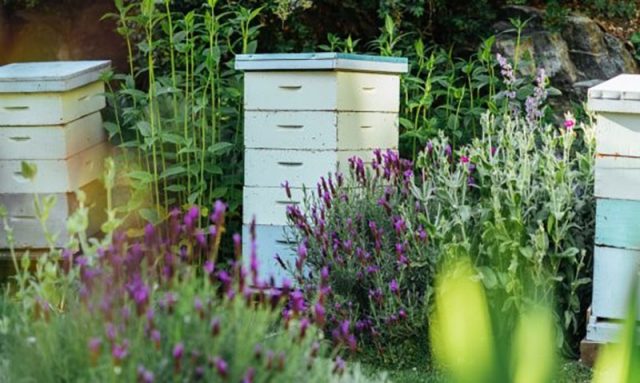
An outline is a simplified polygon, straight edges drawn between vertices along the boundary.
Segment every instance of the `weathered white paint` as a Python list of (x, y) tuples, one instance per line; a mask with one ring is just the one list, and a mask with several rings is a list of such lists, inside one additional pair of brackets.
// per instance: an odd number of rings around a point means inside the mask
[(246, 111), (245, 116), (245, 147), (251, 148), (328, 150), (353, 150), (383, 148), (389, 148), (396, 149), (399, 140), (398, 119), (396, 113), (351, 112), (341, 112), (307, 111), (297, 112), (285, 111), (281, 112), (271, 111)]
[(594, 191), (596, 196), (601, 198), (635, 200), (640, 200), (640, 158), (618, 157), (600, 156), (596, 158), (595, 177), (595, 184)]
[[(49, 246), (44, 235), (44, 230), (35, 213), (34, 200), (35, 194), (0, 194), (0, 204), (6, 207), (8, 211), (8, 222), (13, 231), (15, 248), (45, 248)], [(50, 212), (46, 225), (48, 233), (57, 234), (54, 245), (60, 247), (66, 245), (69, 239), (66, 227), (66, 220), (79, 206), (75, 193), (55, 193), (56, 203)], [(89, 226), (86, 234), (92, 235), (98, 232), (102, 223), (106, 221), (106, 195), (104, 187), (100, 181), (94, 181), (81, 188), (86, 194), (86, 206), (90, 207), (89, 214)], [(8, 248), (6, 232), (4, 226), (0, 222), (0, 248)], [(46, 195), (39, 195), (40, 200)]]
[(616, 322), (605, 320), (600, 320), (592, 316), (587, 326), (587, 330), (586, 339), (593, 342), (604, 343), (609, 343), (617, 341), (623, 329), (623, 322), (618, 321)]
[(243, 223), (248, 224), (255, 218), (258, 225), (287, 225), (286, 209), (290, 205), (297, 205), (301, 207), (304, 200), (304, 194), (303, 189), (297, 188), (291, 188), (292, 199), (290, 199), (286, 196), (285, 189), (280, 187), (245, 187), (243, 196), (244, 200), (243, 205)]
[(65, 124), (72, 121), (103, 109), (106, 105), (103, 82), (99, 81), (65, 92), (31, 93), (0, 93), (0, 126), (33, 126)]
[(77, 189), (100, 177), (102, 173), (104, 159), (110, 154), (110, 145), (106, 143), (101, 143), (65, 159), (51, 160), (31, 160), (25, 161), (36, 166), (37, 170), (35, 177), (31, 180), (24, 177), (22, 173), (22, 160), (0, 160), (0, 193), (14, 194), (19, 193), (66, 193)]
[(268, 187), (280, 187), (284, 181), (288, 181), (291, 187), (300, 187), (304, 185), (314, 187), (321, 177), (337, 171), (347, 174), (349, 170), (348, 159), (354, 156), (358, 156), (366, 162), (371, 162), (373, 155), (371, 150), (357, 151), (324, 151), (265, 149), (246, 149), (245, 154), (245, 186)]
[(101, 61), (62, 61), (18, 63), (10, 64), (0, 67), (0, 93), (31, 93), (54, 92), (65, 92), (100, 80), (102, 74), (110, 69), (110, 61), (103, 60)]
[[(640, 157), (640, 119), (638, 114), (620, 113), (602, 113), (597, 116), (596, 135), (596, 150), (598, 154), (604, 155)], [(637, 112), (640, 113), (640, 108)]]
[(23, 159), (27, 160), (38, 159), (64, 159), (107, 140), (107, 134), (102, 125), (101, 114), (97, 112), (63, 125), (12, 127), (6, 127), (0, 126), (0, 159), (10, 159), (14, 160)]
[(248, 71), (285, 70), (291, 71), (308, 70), (344, 70), (362, 72), (391, 73), (399, 74), (408, 72), (408, 62), (407, 58), (378, 56), (329, 52), (317, 53), (279, 54), (249, 54), (237, 55), (235, 61), (235, 68), (239, 70)]
[[(634, 283), (634, 279), (637, 278), (640, 267), (640, 251), (596, 246), (594, 257), (593, 292), (592, 311), (592, 315), (598, 318), (615, 319), (624, 319), (627, 313), (628, 303)], [(636, 280), (636, 289), (639, 287)], [(640, 307), (637, 312), (640, 314)]]
[(275, 71), (271, 72), (245, 72), (245, 95), (244, 100), (245, 110), (266, 110), (279, 111), (296, 110), (394, 112), (399, 112), (399, 89), (400, 80), (398, 75), (333, 71), (300, 71), (296, 72)]
[[(276, 259), (277, 254), (290, 271), (295, 267), (296, 251), (295, 252), (296, 244), (286, 235), (286, 226), (264, 225), (256, 225), (256, 254), (259, 264), (259, 275), (261, 280), (266, 281), (273, 277), (276, 283), (280, 284), (284, 278), (292, 280), (291, 273), (283, 268)], [(249, 225), (243, 225), (243, 233), (242, 237), (243, 243), (243, 262), (248, 269), (250, 267), (250, 263), (252, 247), (252, 243), (250, 235)]]
[(638, 113), (640, 109), (640, 75), (622, 74), (589, 89), (588, 94), (588, 109), (595, 112), (633, 113)]

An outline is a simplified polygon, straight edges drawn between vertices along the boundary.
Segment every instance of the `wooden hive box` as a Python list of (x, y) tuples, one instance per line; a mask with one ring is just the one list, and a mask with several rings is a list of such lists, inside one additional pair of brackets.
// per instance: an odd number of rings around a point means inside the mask
[[(51, 232), (59, 234), (56, 240), (57, 247), (66, 244), (66, 219), (78, 207), (74, 191), (81, 189), (86, 192), (89, 205), (95, 205), (91, 212), (89, 234), (95, 233), (104, 219), (105, 191), (96, 180), (101, 177), (104, 159), (111, 153), (99, 110), (105, 107), (104, 86), (101, 76), (110, 66), (109, 61), (75, 61), (71, 62), (49, 62), (12, 64), (0, 67), (0, 204), (7, 206), (9, 213), (9, 223), (14, 229), (15, 245), (21, 248), (36, 248), (48, 246), (40, 223), (35, 215), (33, 204), (34, 194), (47, 195), (52, 194), (57, 197), (57, 204), (51, 212), (47, 224)], [(23, 173), (23, 161), (36, 166), (36, 174), (29, 178)], [(0, 249), (7, 246), (6, 233), (0, 229)]]
[(100, 79), (103, 72), (109, 69), (110, 61), (62, 61), (56, 62), (17, 63), (0, 67), (0, 125), (8, 126), (58, 125), (67, 123), (100, 110), (105, 107), (104, 84)]
[(589, 90), (588, 109), (597, 113), (596, 142), (595, 195), (597, 199), (596, 208), (596, 230), (594, 260), (592, 314), (587, 330), (587, 341), (600, 342), (604, 343), (613, 341), (620, 330), (620, 321), (626, 317), (629, 296), (633, 288), (638, 288), (633, 283), (640, 267), (640, 75), (620, 75)]
[[(373, 149), (397, 149), (399, 137), (398, 118), (400, 90), (400, 74), (408, 72), (407, 59), (336, 53), (310, 53), (306, 54), (276, 54), (240, 55), (236, 57), (236, 68), (245, 71), (244, 127), (245, 147), (245, 180), (243, 214), (246, 234), (249, 223), (256, 217), (257, 244), (263, 272), (275, 274), (280, 267), (274, 263), (273, 254), (278, 253), (282, 259), (293, 260), (295, 244), (288, 243), (282, 236), (287, 223), (286, 208), (289, 204), (302, 205), (302, 187), (314, 188), (321, 177), (337, 171), (349, 173), (348, 159), (357, 156), (370, 163)], [(286, 180), (291, 187), (292, 199), (287, 199), (281, 185)], [(248, 236), (244, 235), (245, 260), (249, 260)]]

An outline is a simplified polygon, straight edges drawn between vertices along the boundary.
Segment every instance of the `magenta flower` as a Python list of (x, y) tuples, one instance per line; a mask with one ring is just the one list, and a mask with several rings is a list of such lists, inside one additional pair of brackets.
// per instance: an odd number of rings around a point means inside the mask
[(463, 156), (460, 157), (460, 163), (465, 164), (469, 163), (470, 161), (469, 157), (463, 155)]

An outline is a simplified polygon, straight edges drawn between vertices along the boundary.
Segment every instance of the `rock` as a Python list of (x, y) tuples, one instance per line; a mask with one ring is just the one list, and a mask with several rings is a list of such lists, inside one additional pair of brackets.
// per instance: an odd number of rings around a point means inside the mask
[[(532, 58), (532, 66), (543, 67), (549, 76), (553, 86), (560, 89), (565, 94), (574, 98), (584, 98), (584, 85), (608, 79), (622, 73), (638, 73), (638, 66), (631, 53), (620, 39), (606, 32), (592, 19), (579, 15), (572, 15), (567, 18), (566, 23), (559, 32), (551, 31), (544, 27), (544, 12), (533, 7), (517, 6), (503, 7), (501, 18), (493, 27), (497, 34), (495, 49), (503, 55), (513, 58), (515, 54), (516, 34), (507, 18), (519, 18), (523, 20), (530, 20), (522, 34), (520, 53), (524, 55), (529, 54)], [(531, 74), (532, 68), (522, 66), (519, 72), (525, 75)]]

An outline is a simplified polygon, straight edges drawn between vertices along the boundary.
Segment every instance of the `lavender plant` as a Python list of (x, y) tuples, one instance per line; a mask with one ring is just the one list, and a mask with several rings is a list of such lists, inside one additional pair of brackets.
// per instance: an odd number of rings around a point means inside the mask
[(3, 348), (1, 358), (7, 361), (6, 373), (11, 382), (26, 379), (37, 381), (127, 381), (136, 382), (185, 381), (231, 381), (254, 382), (281, 381), (331, 381), (331, 369), (338, 380), (346, 368), (341, 358), (331, 363), (327, 358), (315, 327), (305, 318), (302, 294), (289, 286), (279, 289), (260, 279), (256, 256), (252, 256), (249, 270), (240, 263), (240, 236), (233, 236), (237, 259), (228, 266), (217, 262), (226, 205), (218, 201), (211, 216), (211, 225), (204, 230), (197, 226), (201, 211), (194, 207), (184, 214), (174, 210), (170, 215), (167, 234), (152, 225), (146, 227), (143, 240), (130, 240), (122, 233), (115, 233), (110, 244), (77, 256), (70, 250), (64, 250), (61, 267), (67, 275), (76, 276), (77, 293), (69, 298), (64, 309), (58, 312), (44, 297), (36, 296), (37, 303), (26, 316), (12, 315), (9, 309), (14, 304), (10, 296), (5, 296), (0, 317), (9, 323), (10, 331), (0, 332)]
[(288, 216), (295, 229), (292, 234), (300, 244), (296, 263), (291, 271), (296, 275), (296, 280), (314, 303), (314, 321), (325, 329), (335, 343), (347, 350), (368, 356), (376, 361), (413, 367), (424, 364), (428, 349), (427, 338), (416, 334), (426, 334), (426, 308), (432, 293), (431, 278), (435, 263), (426, 246), (426, 229), (417, 219), (421, 205), (411, 192), (413, 180), (413, 166), (410, 161), (399, 158), (396, 152), (376, 150), (371, 169), (367, 169), (361, 159), (353, 158), (350, 163), (352, 176), (347, 179), (341, 174), (319, 181), (316, 193), (309, 193), (305, 205), (306, 214), (297, 206), (289, 206)]

